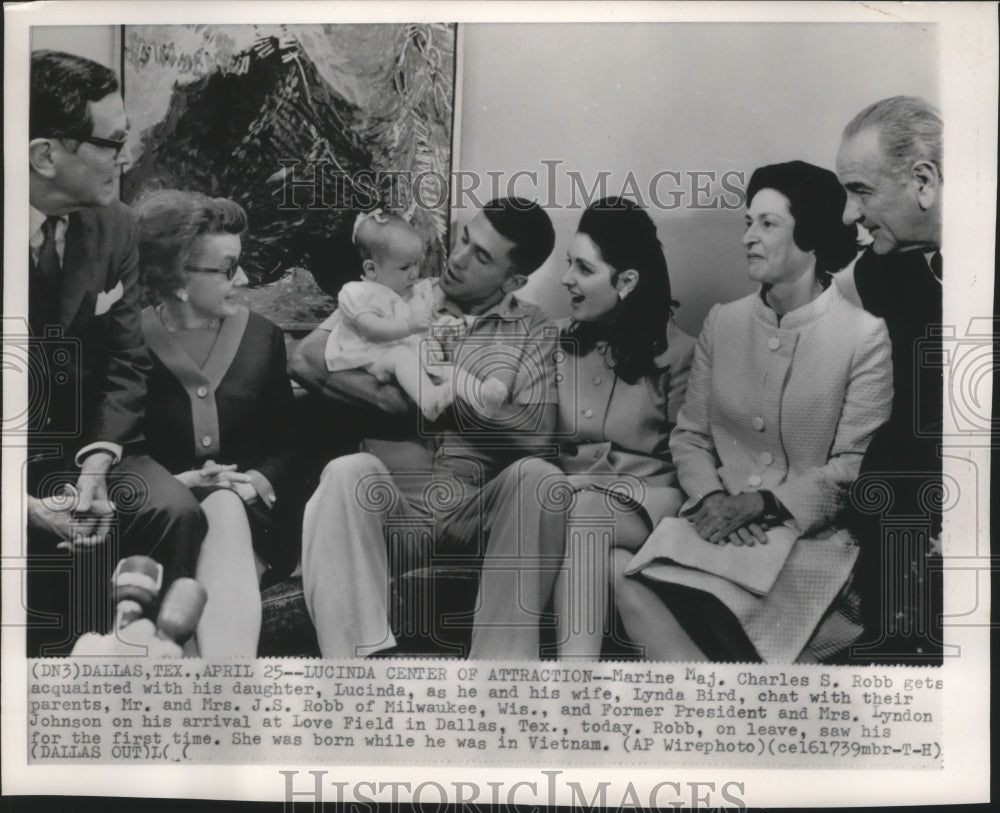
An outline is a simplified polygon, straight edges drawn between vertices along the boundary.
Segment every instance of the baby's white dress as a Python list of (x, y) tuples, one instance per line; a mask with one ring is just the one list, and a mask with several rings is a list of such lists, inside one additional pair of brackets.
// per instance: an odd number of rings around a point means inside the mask
[(400, 345), (408, 345), (419, 357), (421, 341), (427, 341), (427, 334), (412, 334), (403, 338), (379, 343), (368, 340), (355, 329), (356, 320), (364, 313), (373, 313), (382, 318), (404, 320), (409, 318), (413, 308), (422, 309), (433, 308), (434, 299), (432, 279), (421, 279), (412, 288), (409, 297), (405, 299), (390, 288), (378, 282), (364, 280), (346, 283), (338, 294), (338, 307), (319, 327), (330, 331), (325, 350), (325, 361), (329, 372), (369, 367), (390, 350)]

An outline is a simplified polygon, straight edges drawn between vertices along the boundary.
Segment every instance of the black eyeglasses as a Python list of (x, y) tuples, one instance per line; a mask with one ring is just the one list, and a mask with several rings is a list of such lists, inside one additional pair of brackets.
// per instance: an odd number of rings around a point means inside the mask
[(114, 150), (114, 157), (117, 158), (127, 143), (128, 136), (127, 135), (119, 139), (111, 139), (95, 136), (81, 137), (73, 139), (82, 143), (85, 142), (101, 147)]
[(223, 274), (229, 282), (232, 280), (240, 269), (240, 263), (237, 261), (230, 266), (223, 268), (211, 268), (192, 266), (185, 266), (186, 270), (195, 272), (204, 273)]

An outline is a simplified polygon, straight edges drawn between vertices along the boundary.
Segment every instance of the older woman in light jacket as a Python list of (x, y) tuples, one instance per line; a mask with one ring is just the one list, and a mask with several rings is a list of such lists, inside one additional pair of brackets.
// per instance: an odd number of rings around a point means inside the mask
[(891, 350), (885, 323), (847, 302), (830, 282), (830, 274), (855, 256), (855, 228), (841, 223), (844, 194), (833, 173), (800, 161), (757, 169), (750, 181), (744, 242), (751, 278), (761, 283), (760, 291), (733, 303), (714, 307), (707, 317), (696, 350), (686, 400), (669, 444), (687, 502), (682, 510), (706, 544), (755, 546), (767, 542), (767, 527), (786, 524), (798, 538), (770, 590), (762, 597), (721, 576), (697, 569), (657, 563), (655, 579), (627, 574), (631, 556), (619, 551), (614, 561), (617, 603), (630, 638), (646, 647), (647, 657), (659, 660), (717, 659), (783, 661), (823, 659), (844, 648), (860, 635), (856, 596), (849, 583), (858, 545), (841, 521), (864, 452), (875, 430), (888, 418), (891, 401)]

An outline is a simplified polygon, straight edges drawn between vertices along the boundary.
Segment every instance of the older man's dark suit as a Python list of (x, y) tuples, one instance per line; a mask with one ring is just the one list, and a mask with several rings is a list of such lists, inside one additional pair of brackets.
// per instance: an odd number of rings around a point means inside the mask
[[(32, 261), (29, 291), (32, 367), (38, 374), (29, 377), (29, 400), (33, 407), (29, 431), (29, 460), (26, 473), (27, 493), (41, 497), (57, 493), (63, 483), (74, 483), (79, 472), (72, 461), (77, 451), (96, 440), (124, 446), (124, 458), (108, 476), (109, 498), (118, 506), (112, 541), (99, 552), (77, 557), (56, 551), (56, 539), (29, 530), (28, 600), (31, 611), (50, 613), (47, 621), (29, 614), (28, 654), (56, 654), (66, 650), (77, 634), (100, 623), (107, 607), (105, 585), (117, 556), (148, 552), (165, 566), (165, 583), (181, 575), (193, 575), (198, 549), (206, 529), (205, 518), (188, 490), (143, 453), (142, 424), (149, 356), (141, 334), (135, 224), (126, 206), (116, 202), (106, 207), (83, 210), (69, 215), (61, 273), (55, 290), (45, 287)], [(63, 619), (54, 625), (53, 613)]]
[[(861, 548), (857, 572), (862, 589), (866, 634), (864, 643), (855, 650), (858, 657), (879, 662), (936, 662), (940, 660), (942, 590), (940, 556), (929, 549), (929, 539), (941, 535), (940, 491), (942, 486), (942, 462), (940, 452), (943, 407), (942, 346), (940, 327), (942, 319), (942, 286), (920, 250), (878, 256), (869, 249), (857, 260), (853, 277), (864, 308), (885, 320), (893, 346), (894, 397), (891, 419), (877, 432), (866, 452), (855, 490)], [(892, 501), (876, 510), (872, 510), (883, 494)]]

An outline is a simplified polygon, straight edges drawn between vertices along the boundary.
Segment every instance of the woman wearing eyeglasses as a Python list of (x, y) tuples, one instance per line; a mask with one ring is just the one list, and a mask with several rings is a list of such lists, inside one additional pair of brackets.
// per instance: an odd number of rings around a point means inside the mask
[(301, 537), (292, 523), (301, 515), (301, 490), (292, 472), (293, 440), (292, 393), (287, 373), (283, 331), (239, 303), (239, 292), (249, 281), (238, 263), (247, 222), (244, 210), (232, 201), (191, 192), (164, 190), (149, 194), (134, 207), (139, 227), (140, 275), (158, 304), (143, 311), (143, 332), (152, 354), (145, 428), (150, 454), (196, 494), (205, 512), (209, 529), (198, 560), (197, 578), (208, 592), (208, 601), (196, 634), (200, 655), (256, 655), (261, 619), (259, 578), (267, 570), (282, 576), (296, 563), (299, 551), (288, 543)]

